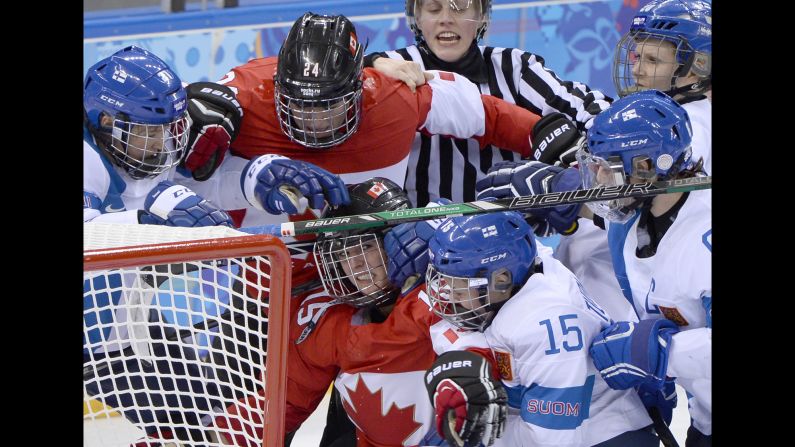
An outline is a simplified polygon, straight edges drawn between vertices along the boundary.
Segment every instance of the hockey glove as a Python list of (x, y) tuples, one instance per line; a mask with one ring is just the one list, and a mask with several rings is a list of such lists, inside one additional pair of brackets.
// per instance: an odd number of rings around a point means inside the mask
[(291, 159), (277, 155), (269, 154), (252, 159), (246, 166), (241, 177), (241, 185), (244, 195), (249, 203), (256, 208), (275, 215), (284, 213), (291, 214), (303, 213), (308, 205), (315, 209), (324, 209), (324, 199), (333, 207), (350, 203), (349, 192), (340, 177), (310, 163)]
[(210, 177), (221, 163), (233, 140), (237, 137), (243, 114), (243, 110), (236, 98), (234, 92), (227, 86), (209, 82), (197, 82), (189, 85), (186, 90), (188, 99), (188, 111), (191, 122), (191, 126), (188, 143), (188, 149), (182, 163), (184, 168), (197, 180), (202, 181)]
[(169, 181), (163, 181), (150, 191), (145, 200), (144, 209), (139, 211), (138, 221), (142, 224), (163, 225), (177, 227), (191, 227), (214, 226), (220, 225), (232, 227), (233, 223), (229, 215), (223, 210), (218, 208), (208, 201), (202, 198), (185, 186), (177, 185)]
[(467, 351), (451, 351), (441, 355), (426, 373), (426, 387), (435, 410), (437, 430), (447, 441), (450, 445), (458, 447), (469, 446), (478, 446), (480, 442), (487, 446), (493, 444), (496, 438), (501, 437), (505, 424), (507, 408), (507, 394), (501, 382), (492, 377), (490, 365), (483, 356)]
[[(489, 170), (487, 176), (477, 182), (478, 199), (514, 197), (575, 190), (581, 188), (581, 178), (578, 171), (572, 168), (565, 169), (535, 161), (514, 162), (510, 161), (504, 161), (495, 164)], [(532, 210), (531, 214), (537, 219), (546, 220), (559, 234), (570, 235), (578, 229), (577, 217), (582, 204), (571, 204)]]
[[(384, 249), (387, 256), (387, 267), (388, 277), (391, 283), (401, 289), (409, 278), (416, 275), (424, 275), (429, 261), (428, 252), (428, 242), (433, 235), (436, 229), (445, 219), (436, 219), (399, 224), (386, 234), (384, 238)], [(435, 207), (452, 203), (449, 199), (439, 198), (436, 202), (431, 202), (425, 207)]]
[(677, 404), (677, 396), (675, 387), (675, 383), (673, 379), (669, 379), (664, 381), (662, 389), (656, 388), (655, 384), (646, 383), (639, 386), (637, 391), (645, 407), (649, 410), (656, 407), (659, 411), (665, 424), (670, 426), (673, 410)]
[(590, 348), (590, 353), (596, 367), (607, 384), (613, 389), (624, 390), (645, 384), (652, 389), (661, 389), (664, 385), (668, 363), (668, 355), (672, 336), (680, 330), (675, 323), (666, 319), (657, 319), (653, 320), (642, 320), (638, 323), (623, 321), (612, 324), (597, 334)]
[(556, 112), (543, 116), (535, 125), (532, 132), (532, 146), (534, 158), (542, 163), (565, 167), (571, 167), (577, 164), (575, 154), (577, 150), (583, 142), (584, 138), (577, 129), (575, 124), (564, 114)]

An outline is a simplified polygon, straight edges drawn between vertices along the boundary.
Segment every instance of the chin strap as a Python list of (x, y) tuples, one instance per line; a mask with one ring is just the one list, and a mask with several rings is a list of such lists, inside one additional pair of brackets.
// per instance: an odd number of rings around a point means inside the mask
[(686, 97), (690, 97), (703, 95), (706, 90), (711, 86), (711, 75), (694, 83), (679, 87), (675, 87), (665, 92), (669, 96), (673, 98), (677, 95), (681, 95)]

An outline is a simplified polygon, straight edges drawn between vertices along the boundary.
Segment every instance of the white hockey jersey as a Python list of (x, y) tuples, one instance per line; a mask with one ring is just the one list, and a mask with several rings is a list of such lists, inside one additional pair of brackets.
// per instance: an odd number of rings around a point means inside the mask
[[(623, 296), (621, 289), (612, 273), (613, 267), (605, 232), (586, 219), (581, 219), (579, 229), (572, 236), (562, 237), (554, 255), (578, 277), (596, 302), (606, 310), (615, 320), (638, 321), (631, 306)], [(708, 175), (712, 175), (711, 160), (711, 103), (707, 98), (683, 104), (688, 113), (693, 132), (692, 147), (692, 160), (704, 159), (703, 169)]]
[(138, 209), (142, 209), (146, 196), (159, 182), (172, 179), (174, 171), (165, 172), (153, 178), (147, 178), (138, 180), (130, 177), (125, 171), (114, 164), (105, 157), (88, 131), (84, 129), (83, 185), (85, 194), (94, 195), (100, 199), (99, 210), (94, 204), (84, 203), (84, 221), (127, 223), (138, 223)]
[(712, 242), (711, 203), (711, 190), (691, 191), (677, 214), (676, 218), (661, 240), (654, 255), (646, 258), (636, 257), (638, 217), (634, 217), (624, 224), (608, 223), (608, 234), (613, 262), (617, 277), (627, 298), (631, 300), (640, 319), (667, 318), (678, 324), (682, 332), (674, 335), (670, 354), (668, 375), (676, 378), (689, 394), (690, 414), (697, 429), (707, 435), (711, 434), (711, 328), (707, 323), (707, 309), (711, 309), (711, 246)]
[(588, 349), (592, 339), (612, 321), (597, 304), (587, 296), (575, 276), (545, 250), (540, 250), (539, 255), (543, 262), (543, 272), (532, 275), (522, 289), (505, 304), (484, 333), (458, 331), (444, 320), (431, 327), (431, 336), (437, 353), (474, 347), (491, 347), (509, 396), (509, 410), (505, 434), (494, 444), (500, 446), (591, 446), (615, 437), (625, 432), (641, 429), (652, 423), (636, 392), (632, 390), (618, 391), (609, 388), (595, 368)]
[(692, 159), (695, 161), (703, 157), (704, 161), (703, 168), (708, 175), (712, 175), (711, 160), (711, 138), (712, 134), (711, 117), (711, 101), (705, 98), (700, 100), (686, 103), (681, 106), (687, 111), (691, 124), (693, 135), (691, 144), (692, 148)]

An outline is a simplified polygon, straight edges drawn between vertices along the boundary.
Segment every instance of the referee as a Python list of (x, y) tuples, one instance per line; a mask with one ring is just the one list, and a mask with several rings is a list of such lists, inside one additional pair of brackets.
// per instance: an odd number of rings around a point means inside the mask
[[(545, 67), (543, 57), (517, 49), (477, 46), (490, 23), (491, 0), (406, 0), (407, 23), (415, 35), (416, 44), (406, 48), (367, 55), (364, 63), (396, 78), (402, 78), (394, 70), (406, 63), (394, 64), (394, 60), (417, 62), (422, 70), (440, 70), (458, 73), (466, 77), (478, 86), (482, 94), (494, 96), (518, 105), (546, 118), (539, 121), (533, 132), (533, 148), (545, 147), (544, 156), (536, 152), (536, 158), (551, 165), (577, 141), (595, 115), (608, 107), (612, 99), (582, 83), (562, 80)], [(492, 165), (503, 160), (518, 161), (520, 154), (489, 145), (482, 149), (474, 138), (465, 140), (417, 133), (409, 158), (405, 187), (414, 206), (422, 207), (442, 196), (457, 203), (476, 200), (476, 181), (484, 177)], [(573, 160), (573, 151), (569, 151), (566, 160)]]

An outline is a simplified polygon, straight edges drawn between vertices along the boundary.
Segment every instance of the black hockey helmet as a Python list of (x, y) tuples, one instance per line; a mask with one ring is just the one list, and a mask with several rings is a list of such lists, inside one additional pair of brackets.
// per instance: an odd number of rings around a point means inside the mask
[(282, 130), (291, 140), (311, 148), (326, 148), (339, 144), (351, 136), (358, 127), (361, 110), (361, 92), (364, 48), (359, 42), (353, 23), (344, 16), (325, 16), (307, 12), (294, 23), (280, 50), (275, 78), (275, 102)]
[[(356, 307), (361, 307), (384, 304), (394, 300), (399, 293), (399, 289), (389, 282), (387, 275), (387, 260), (382, 250), (383, 231), (358, 231), (354, 230), (334, 233), (324, 233), (314, 245), (314, 257), (327, 292), (340, 301)], [(348, 186), (351, 203), (333, 210), (327, 217), (335, 217), (397, 210), (410, 207), (410, 202), (406, 193), (400, 186), (387, 178), (375, 177), (364, 182)]]
[(407, 195), (402, 187), (389, 179), (381, 177), (374, 177), (362, 183), (348, 185), (348, 189), (351, 202), (347, 205), (341, 206), (335, 209), (330, 212), (330, 217), (364, 214), (385, 211), (392, 211), (407, 208), (411, 205)]

